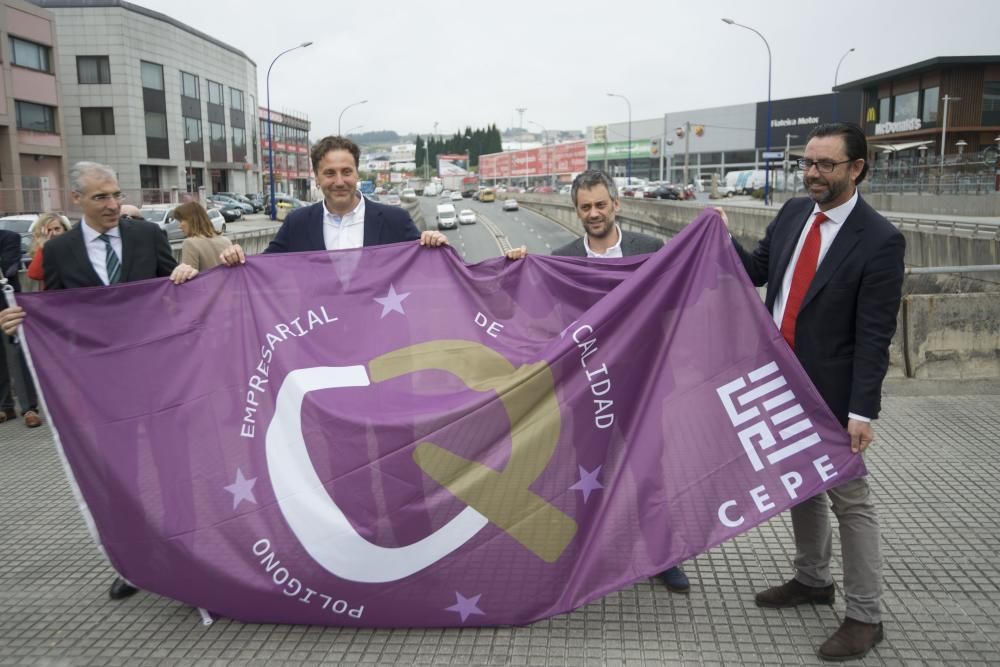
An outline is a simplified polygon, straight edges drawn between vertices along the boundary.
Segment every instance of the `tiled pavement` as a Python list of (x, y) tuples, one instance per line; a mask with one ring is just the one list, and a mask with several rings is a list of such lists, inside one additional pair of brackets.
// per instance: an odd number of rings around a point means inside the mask
[[(819, 664), (813, 650), (838, 626), (844, 609), (840, 595), (834, 607), (762, 610), (753, 606), (753, 591), (787, 577), (793, 549), (789, 521), (784, 515), (685, 564), (694, 586), (690, 597), (671, 594), (652, 580), (645, 580), (575, 611), (528, 626), (475, 629), (370, 630), (243, 624), (222, 619), (204, 628), (195, 610), (145, 592), (117, 603), (105, 596), (112, 575), (89, 539), (65, 481), (47, 427), (30, 430), (15, 422), (0, 427), (0, 665), (295, 665), (318, 664), (595, 665), (632, 664)], [(1000, 393), (965, 395), (950, 390), (938, 396), (888, 397), (868, 463), (879, 502), (883, 532), (886, 640), (861, 664), (1000, 664)]]

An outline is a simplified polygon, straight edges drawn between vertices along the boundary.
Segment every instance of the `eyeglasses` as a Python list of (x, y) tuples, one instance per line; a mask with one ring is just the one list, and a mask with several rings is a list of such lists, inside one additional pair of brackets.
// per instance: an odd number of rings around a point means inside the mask
[(828, 161), (824, 160), (820, 161), (815, 161), (807, 159), (800, 159), (796, 161), (799, 168), (804, 172), (809, 171), (811, 167), (815, 166), (820, 173), (832, 173), (837, 166), (855, 161), (856, 160), (850, 159), (842, 161)]
[[(98, 193), (87, 198), (96, 203), (106, 203), (113, 200), (120, 202), (126, 199), (126, 194), (121, 192), (117, 192), (113, 193)], [(76, 191), (79, 195), (83, 196), (83, 192)]]

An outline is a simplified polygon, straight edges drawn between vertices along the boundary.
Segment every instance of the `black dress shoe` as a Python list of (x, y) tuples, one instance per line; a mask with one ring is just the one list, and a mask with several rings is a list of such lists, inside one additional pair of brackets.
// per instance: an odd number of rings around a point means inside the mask
[(756, 593), (755, 602), (758, 607), (773, 608), (784, 608), (807, 604), (816, 604), (833, 605), (835, 598), (835, 590), (834, 585), (823, 587), (814, 587), (808, 586), (796, 580), (792, 579), (784, 584)]
[(872, 648), (884, 639), (884, 632), (882, 623), (872, 624), (863, 622), (850, 618), (845, 618), (842, 624), (838, 629), (817, 651), (818, 657), (828, 661), (845, 661), (863, 658)]
[(123, 599), (135, 594), (138, 590), (137, 588), (129, 584), (122, 577), (116, 577), (113, 582), (109, 590), (109, 598), (113, 600), (118, 600)]

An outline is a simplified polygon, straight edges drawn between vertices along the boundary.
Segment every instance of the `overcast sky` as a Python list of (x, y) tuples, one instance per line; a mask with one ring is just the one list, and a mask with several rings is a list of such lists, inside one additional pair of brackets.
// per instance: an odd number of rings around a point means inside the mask
[(766, 100), (768, 55), (759, 36), (721, 21), (724, 16), (759, 30), (770, 43), (773, 56), (772, 99), (829, 93), (839, 59), (851, 46), (856, 48), (840, 67), (839, 82), (847, 82), (937, 56), (1000, 54), (1000, 3), (996, 0), (843, 0), (839, 2), (634, 0), (623, 2), (595, 2), (591, 0), (410, 1), (230, 0), (130, 0), (166, 14), (244, 51), (258, 66), (260, 103), (266, 100), (265, 75), (275, 55), (306, 40), (315, 44), (282, 56), (270, 75), (272, 107), (304, 112), (312, 122), (311, 139), (337, 132), (338, 116), (347, 105), (366, 98), (368, 103), (345, 111), (341, 129), (429, 133), (437, 120), (439, 134), (496, 123), (501, 130), (519, 122), (515, 107), (527, 107), (523, 120), (528, 128), (583, 130), (586, 126), (627, 120), (626, 102), (606, 95), (610, 91), (630, 98), (633, 120), (662, 116), (666, 112)]

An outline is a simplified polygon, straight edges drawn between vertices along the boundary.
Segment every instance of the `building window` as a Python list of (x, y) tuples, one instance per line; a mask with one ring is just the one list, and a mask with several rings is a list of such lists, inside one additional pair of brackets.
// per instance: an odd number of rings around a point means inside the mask
[(11, 62), (15, 65), (40, 71), (51, 73), (50, 62), (50, 47), (10, 36), (9, 38), (12, 52)]
[(208, 80), (208, 103), (223, 106), (223, 87), (221, 84)]
[(55, 108), (48, 106), (27, 102), (19, 101), (15, 101), (16, 109), (16, 122), (19, 129), (41, 132), (56, 133), (55, 122)]
[(197, 118), (183, 117), (185, 133), (184, 138), (193, 143), (202, 141), (202, 133), (201, 120)]
[(81, 108), (82, 133), (85, 135), (115, 135), (113, 107), (102, 107), (100, 108)]
[(167, 124), (166, 115), (163, 113), (146, 111), (145, 114), (146, 135), (148, 138), (167, 139)]
[(111, 84), (109, 56), (77, 56), (78, 83), (83, 84)]
[(915, 119), (919, 117), (918, 111), (919, 91), (912, 91), (912, 92), (901, 94), (895, 96), (892, 121), (896, 122), (911, 119)]
[(234, 147), (244, 147), (246, 139), (245, 138), (245, 129), (243, 128), (234, 127), (232, 134), (232, 141)]
[(209, 122), (210, 136), (210, 142), (224, 142), (225, 138), (225, 126), (222, 124)]
[(886, 97), (879, 100), (879, 106), (877, 122), (883, 123), (891, 121), (891, 98)]
[(230, 105), (233, 110), (239, 111), (243, 111), (243, 95), (242, 91), (236, 89), (230, 88)]
[(993, 126), (1000, 125), (1000, 81), (986, 81), (984, 84), (982, 120), (982, 124), (988, 126)]
[(140, 165), (140, 187), (143, 189), (160, 189), (160, 170), (158, 166), (144, 165)]
[(142, 87), (157, 90), (164, 90), (164, 84), (163, 69), (162, 65), (141, 61), (141, 73)]
[(922, 91), (922, 108), (921, 119), (923, 123), (936, 123), (938, 118), (939, 92), (939, 86), (927, 88)]
[(181, 71), (182, 96), (200, 100), (199, 81), (198, 76)]

